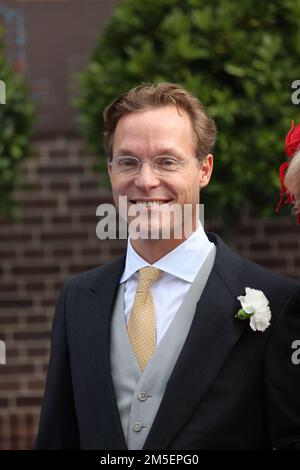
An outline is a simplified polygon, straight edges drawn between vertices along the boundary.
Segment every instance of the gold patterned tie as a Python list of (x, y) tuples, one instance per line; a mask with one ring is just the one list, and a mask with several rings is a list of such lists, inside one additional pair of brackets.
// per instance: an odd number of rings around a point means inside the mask
[(133, 305), (128, 323), (128, 333), (132, 348), (142, 370), (143, 371), (156, 349), (156, 323), (155, 308), (151, 291), (151, 286), (158, 279), (162, 271), (157, 268), (147, 266), (139, 270), (139, 276), (137, 290), (135, 296)]

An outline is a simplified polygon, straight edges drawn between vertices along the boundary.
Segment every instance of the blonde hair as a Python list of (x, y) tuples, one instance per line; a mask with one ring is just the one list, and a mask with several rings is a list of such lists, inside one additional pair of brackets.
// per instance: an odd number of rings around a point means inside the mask
[(295, 203), (292, 211), (296, 214), (300, 214), (300, 150), (298, 150), (295, 155), (291, 158), (288, 169), (285, 176), (285, 185), (288, 191), (295, 199)]
[(114, 133), (119, 120), (123, 116), (132, 112), (137, 112), (169, 105), (175, 105), (180, 115), (180, 108), (186, 111), (190, 117), (195, 139), (195, 144), (197, 155), (200, 160), (204, 158), (207, 154), (212, 152), (216, 138), (216, 126), (212, 118), (207, 114), (205, 109), (201, 102), (193, 95), (183, 88), (173, 83), (163, 82), (164, 83), (144, 84), (137, 86), (115, 100), (105, 108), (103, 115), (105, 128), (104, 133), (104, 143), (106, 155), (110, 160), (112, 157), (112, 152)]

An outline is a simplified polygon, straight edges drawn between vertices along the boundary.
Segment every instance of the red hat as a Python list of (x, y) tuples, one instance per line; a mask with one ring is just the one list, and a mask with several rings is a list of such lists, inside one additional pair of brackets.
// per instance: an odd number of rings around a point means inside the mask
[[(294, 196), (288, 191), (284, 183), (285, 175), (289, 165), (291, 159), (300, 148), (300, 124), (297, 124), (295, 128), (294, 124), (294, 119), (292, 122), (292, 126), (286, 136), (285, 143), (285, 152), (289, 160), (280, 165), (279, 172), (280, 179), (281, 183), (281, 187), (280, 200), (275, 210), (276, 214), (278, 212), (283, 202), (285, 205), (290, 204), (294, 204), (295, 202)], [(300, 225), (300, 212), (297, 216), (297, 220)], [(283, 201), (284, 195), (286, 198), (284, 202)]]

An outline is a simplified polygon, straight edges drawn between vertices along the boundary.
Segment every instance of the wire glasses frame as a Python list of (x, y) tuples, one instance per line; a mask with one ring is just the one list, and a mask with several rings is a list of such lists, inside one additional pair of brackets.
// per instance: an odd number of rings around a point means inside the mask
[(116, 173), (121, 174), (127, 176), (132, 176), (137, 174), (140, 170), (142, 164), (146, 162), (149, 163), (152, 169), (156, 174), (163, 175), (178, 171), (185, 165), (195, 158), (201, 163), (198, 155), (196, 155), (191, 157), (187, 160), (180, 160), (174, 157), (170, 156), (157, 156), (150, 160), (139, 160), (138, 158), (131, 156), (124, 156), (118, 157), (111, 161), (109, 159), (108, 162), (109, 166), (114, 169)]

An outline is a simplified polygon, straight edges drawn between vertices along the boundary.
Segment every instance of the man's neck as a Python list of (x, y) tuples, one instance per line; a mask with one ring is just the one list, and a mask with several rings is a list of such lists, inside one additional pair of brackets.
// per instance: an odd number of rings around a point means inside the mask
[(178, 246), (186, 240), (184, 239), (163, 240), (141, 239), (136, 240), (131, 240), (132, 246), (138, 255), (150, 264), (153, 264)]
[(195, 232), (199, 224), (194, 224), (192, 231), (188, 236), (183, 235), (180, 239), (176, 238), (168, 239), (130, 239), (131, 244), (134, 249), (138, 255), (151, 265), (153, 264), (181, 244)]

